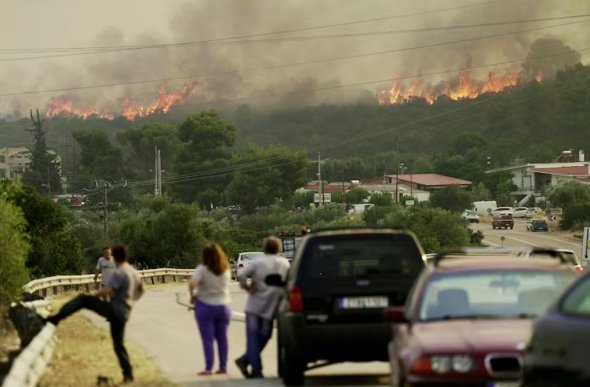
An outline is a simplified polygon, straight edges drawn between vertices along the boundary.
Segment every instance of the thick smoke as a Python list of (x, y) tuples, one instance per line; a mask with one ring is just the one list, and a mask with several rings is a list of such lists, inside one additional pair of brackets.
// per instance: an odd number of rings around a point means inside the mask
[[(279, 107), (369, 100), (388, 84), (375, 81), (516, 60), (525, 61), (533, 42), (541, 38), (558, 39), (574, 50), (587, 45), (590, 22), (513, 34), (487, 39), (474, 38), (572, 22), (579, 19), (406, 33), (365, 34), (386, 31), (457, 25), (466, 25), (589, 13), (588, 0), (497, 0), (464, 0), (396, 0), (344, 1), (338, 0), (208, 0), (187, 3), (179, 7), (169, 22), (169, 31), (146, 30), (141, 36), (127, 36), (123, 30), (109, 29), (99, 34), (91, 45), (107, 52), (93, 55), (74, 55), (65, 60), (37, 59), (23, 66), (18, 62), (0, 76), (4, 91), (23, 91), (98, 84), (111, 84), (164, 78), (200, 76), (195, 94), (188, 102), (195, 105), (213, 101), (229, 101), (265, 107)], [(148, 100), (156, 95), (158, 82), (74, 91), (68, 91), (0, 98), (0, 113), (5, 115), (34, 106), (43, 107), (51, 97), (68, 96), (79, 103), (115, 109), (121, 99)], [(373, 22), (279, 34), (244, 37), (243, 36), (406, 14), (414, 15)], [(522, 63), (480, 69), (472, 73), (475, 78), (486, 79), (489, 71), (521, 71)], [(156, 45), (163, 42), (187, 43), (174, 46), (136, 50), (117, 50), (117, 46)], [(366, 54), (428, 45), (434, 47), (375, 55)], [(433, 84), (457, 74), (440, 74), (424, 79)], [(183, 79), (167, 81), (167, 85), (181, 87)], [(344, 60), (320, 61), (332, 58), (358, 56)], [(561, 59), (557, 56), (551, 66), (559, 68)], [(340, 35), (332, 38), (310, 38), (319, 35)], [(435, 45), (464, 39), (459, 44)], [(340, 36), (358, 33), (366, 35), (346, 37)], [(340, 86), (358, 84), (355, 88)]]

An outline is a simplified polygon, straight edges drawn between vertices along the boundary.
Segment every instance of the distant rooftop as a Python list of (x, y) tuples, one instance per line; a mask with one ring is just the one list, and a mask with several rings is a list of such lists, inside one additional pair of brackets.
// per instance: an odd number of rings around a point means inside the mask
[(428, 173), (424, 174), (414, 174), (392, 175), (385, 175), (390, 178), (395, 179), (401, 182), (420, 185), (429, 187), (442, 186), (455, 185), (464, 186), (473, 184), (471, 181), (433, 173)]

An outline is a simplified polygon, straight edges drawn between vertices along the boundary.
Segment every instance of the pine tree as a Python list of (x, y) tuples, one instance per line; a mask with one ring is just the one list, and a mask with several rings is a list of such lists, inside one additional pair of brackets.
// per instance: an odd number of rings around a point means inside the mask
[(50, 196), (54, 194), (62, 192), (58, 158), (57, 153), (49, 152), (46, 143), (46, 133), (43, 128), (44, 120), (40, 119), (38, 108), (34, 117), (32, 109), (30, 112), (30, 117), (33, 125), (33, 129), (25, 129), (33, 134), (33, 149), (31, 153), (31, 162), (28, 169), (23, 176), (23, 183), (29, 185), (34, 186), (40, 193), (46, 193)]

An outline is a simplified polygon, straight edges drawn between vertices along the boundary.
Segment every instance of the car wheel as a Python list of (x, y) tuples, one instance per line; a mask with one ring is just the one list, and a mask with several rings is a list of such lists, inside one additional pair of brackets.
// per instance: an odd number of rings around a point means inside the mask
[(304, 383), (304, 376), (305, 366), (303, 358), (301, 354), (297, 353), (284, 341), (279, 349), (279, 367), (282, 379), (285, 386), (302, 386)]
[(510, 229), (512, 230), (514, 227), (515, 226), (511, 226)]

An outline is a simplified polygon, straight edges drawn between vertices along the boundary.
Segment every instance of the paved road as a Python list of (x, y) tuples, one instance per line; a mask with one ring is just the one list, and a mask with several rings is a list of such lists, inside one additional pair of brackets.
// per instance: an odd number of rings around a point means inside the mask
[[(546, 247), (571, 249), (581, 258), (582, 246), (582, 241), (560, 233), (552, 232), (531, 232), (526, 230), (526, 220), (522, 219), (515, 219), (515, 229), (499, 229), (493, 230), (490, 223), (471, 224), (474, 230), (481, 230), (484, 234), (484, 239), (490, 246), (498, 246), (513, 247), (517, 246), (532, 247)], [(505, 237), (504, 243), (500, 240), (501, 236)]]
[[(136, 305), (127, 329), (127, 339), (141, 345), (153, 358), (159, 369), (172, 380), (184, 386), (223, 387), (248, 386), (282, 386), (281, 380), (276, 377), (276, 344), (273, 338), (263, 353), (263, 360), (265, 380), (244, 380), (232, 361), (242, 353), (245, 346), (245, 329), (242, 312), (245, 304), (245, 295), (233, 282), (232, 287), (232, 310), (235, 311), (228, 335), (230, 344), (229, 353), (228, 376), (197, 377), (196, 373), (204, 368), (204, 362), (200, 340), (192, 312), (175, 303), (175, 292), (184, 292), (186, 287), (164, 287), (150, 290), (142, 300)], [(318, 369), (308, 372), (307, 385), (328, 386), (376, 386), (389, 384), (387, 363), (374, 362), (372, 363), (346, 363)], [(103, 320), (90, 313), (87, 315), (99, 325), (107, 326)]]

